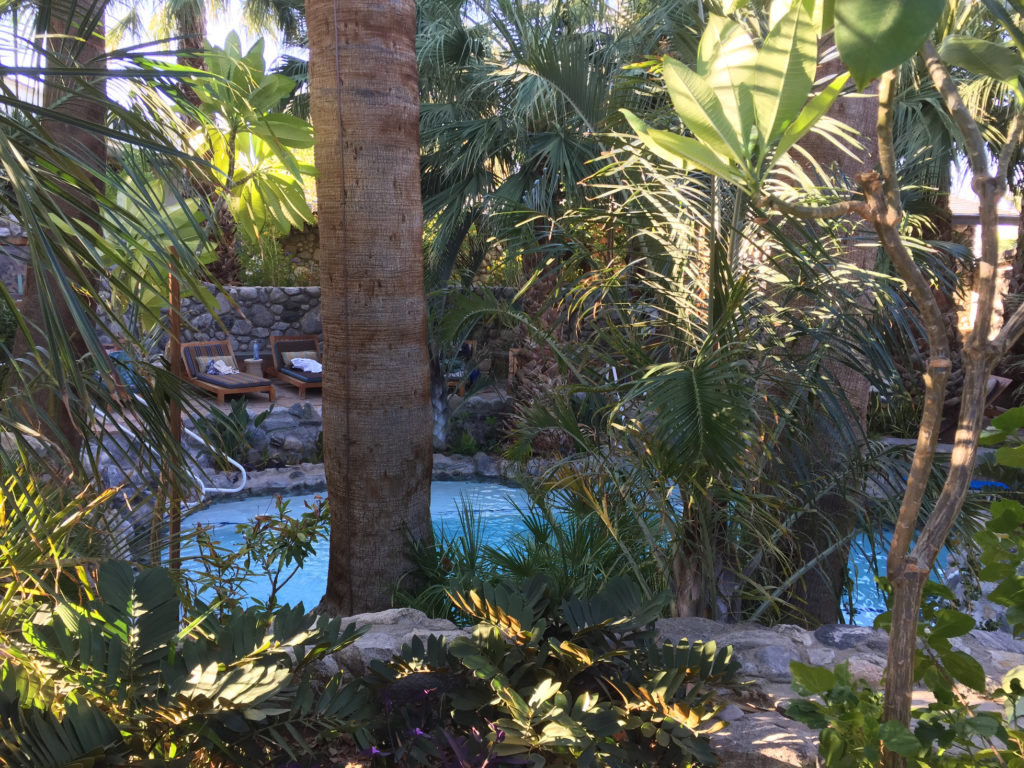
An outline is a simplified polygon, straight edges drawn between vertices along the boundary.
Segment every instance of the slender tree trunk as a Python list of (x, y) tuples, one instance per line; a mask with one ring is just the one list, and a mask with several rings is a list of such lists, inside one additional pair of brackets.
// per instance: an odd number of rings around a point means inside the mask
[(425, 300), (423, 279), (418, 124), (419, 101), (414, 43), (416, 14), (413, 0), (308, 0), (307, 13), (310, 42), (310, 102), (315, 132), (321, 254), (322, 314), (325, 341), (324, 450), (331, 519), (331, 532), (327, 590), (320, 608), (342, 614), (387, 608), (395, 585), (409, 569), (407, 539), (430, 540), (429, 494), (432, 457)]
[[(105, 141), (98, 132), (54, 118), (43, 121), (43, 130), (77, 159), (77, 177), (65, 190), (74, 200), (55, 201), (65, 217), (81, 220), (90, 228), (101, 230), (96, 193), (102, 192), (100, 176), (105, 170), (107, 154)], [(68, 0), (52, 3), (46, 28), (47, 36), (46, 47), (52, 66), (98, 65), (105, 51), (102, 7)], [(81, 95), (82, 82), (80, 78), (51, 76), (46, 79), (43, 90), (43, 104), (57, 112), (94, 125), (103, 125), (107, 111), (98, 96), (105, 89), (102, 80), (92, 84), (94, 90), (91, 96)], [(39, 387), (33, 398), (39, 411), (48, 415), (49, 421), (44, 422), (29, 415), (33, 424), (54, 441), (64, 444), (71, 455), (77, 453), (83, 438), (69, 409), (76, 400), (74, 394), (47, 387)], [(31, 333), (30, 338), (19, 333), (14, 344), (13, 355), (19, 358), (44, 343), (44, 293), (48, 287), (48, 279), (30, 267), (27, 271), (25, 293), (20, 310)], [(47, 300), (53, 302), (58, 322), (70, 332), (70, 353), (76, 360), (62, 360), (57, 349), (45, 350), (51, 360), (43, 363), (49, 367), (72, 365), (87, 350), (82, 337), (74, 332), (76, 325), (72, 308), (58, 296), (48, 296)], [(54, 380), (68, 381), (65, 376), (57, 376)]]

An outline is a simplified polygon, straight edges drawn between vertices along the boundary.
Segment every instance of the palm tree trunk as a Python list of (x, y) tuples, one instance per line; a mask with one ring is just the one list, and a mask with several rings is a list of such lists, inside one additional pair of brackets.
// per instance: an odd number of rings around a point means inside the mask
[(325, 465), (331, 514), (331, 532), (327, 590), (320, 607), (327, 612), (346, 614), (389, 607), (392, 590), (409, 568), (406, 539), (430, 539), (429, 492), (432, 459), (426, 319), (422, 256), (422, 212), (420, 199), (417, 71), (414, 45), (416, 14), (413, 0), (308, 0), (307, 14), (310, 43), (310, 104), (316, 136), (315, 159), (318, 183), (325, 380), (323, 404)]
[[(100, 193), (100, 175), (105, 169), (107, 154), (104, 138), (97, 132), (53, 118), (42, 121), (44, 132), (76, 157), (78, 177), (66, 188), (67, 199), (55, 201), (65, 217), (82, 220), (85, 225), (98, 231), (102, 229), (96, 193)], [(99, 65), (105, 50), (102, 10), (97, 6), (66, 0), (50, 4), (50, 17), (46, 20), (47, 50), (53, 66)], [(76, 398), (50, 387), (40, 387), (33, 396), (37, 411), (48, 416), (48, 421), (26, 414), (38, 429), (58, 444), (63, 443), (70, 455), (76, 455), (83, 438), (69, 409)], [(58, 113), (70, 115), (87, 124), (102, 125), (106, 117), (105, 108), (95, 92), (90, 96), (77, 94), (81, 86), (80, 77), (47, 77), (43, 90), (43, 104)], [(12, 354), (18, 358), (43, 343), (44, 303), (42, 292), (47, 289), (48, 279), (29, 268), (27, 272), (25, 294), (20, 311), (30, 331), (37, 330), (28, 337), (18, 333)], [(72, 308), (58, 297), (52, 296), (58, 320), (70, 333), (68, 350), (76, 359), (87, 351), (81, 335), (74, 332), (76, 324)], [(74, 365), (76, 360), (61, 360), (57, 349), (49, 349), (49, 366)], [(104, 83), (98, 80), (90, 86), (101, 91)], [(53, 379), (67, 381), (67, 377), (59, 376)]]

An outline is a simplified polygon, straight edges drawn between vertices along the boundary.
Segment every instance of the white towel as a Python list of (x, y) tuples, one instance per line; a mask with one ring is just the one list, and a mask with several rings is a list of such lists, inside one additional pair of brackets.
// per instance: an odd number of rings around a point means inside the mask
[(209, 362), (204, 372), (209, 375), (222, 375), (235, 374), (239, 373), (238, 369), (229, 365), (222, 360), (216, 359)]
[(322, 373), (322, 364), (316, 360), (298, 357), (292, 359), (291, 363), (292, 367), (310, 373)]

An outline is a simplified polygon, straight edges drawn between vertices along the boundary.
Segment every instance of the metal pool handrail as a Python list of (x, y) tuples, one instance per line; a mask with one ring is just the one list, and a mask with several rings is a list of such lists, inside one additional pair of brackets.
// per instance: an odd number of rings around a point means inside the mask
[[(240, 473), (240, 480), (237, 486), (231, 487), (207, 486), (200, 475), (190, 469), (186, 470), (199, 490), (199, 497), (196, 502), (186, 503), (186, 507), (196, 506), (202, 502), (208, 493), (213, 492), (230, 494), (242, 491), (247, 483), (247, 472), (243, 465), (229, 456), (219, 451), (203, 437), (189, 428), (182, 426), (182, 431), (190, 438), (205, 446), (212, 453), (218, 456), (237, 469)], [(102, 419), (106, 418), (108, 414), (93, 405), (94, 415)], [(132, 393), (133, 397), (145, 406), (146, 401), (136, 393)], [(142, 443), (149, 449), (155, 452), (154, 447), (142, 437)]]

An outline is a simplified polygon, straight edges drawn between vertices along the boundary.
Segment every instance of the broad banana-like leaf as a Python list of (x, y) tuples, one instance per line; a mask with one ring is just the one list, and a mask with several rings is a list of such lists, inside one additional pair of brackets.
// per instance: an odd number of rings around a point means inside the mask
[(674, 108), (685, 126), (702, 143), (721, 158), (738, 164), (745, 153), (741, 138), (733, 129), (716, 94), (704, 79), (675, 59), (666, 56), (663, 62), (663, 77)]
[(749, 35), (739, 24), (722, 16), (712, 15), (702, 36), (698, 50), (697, 73), (705, 78), (708, 84), (718, 98), (734, 132), (740, 139), (743, 146), (747, 145), (755, 121), (752, 91), (754, 68), (758, 55), (758, 51)]
[(270, 113), (262, 116), (260, 126), (254, 126), (254, 131), (263, 138), (269, 141), (271, 136), (286, 147), (295, 148), (305, 148), (313, 146), (313, 137), (311, 127), (309, 123), (293, 116), (279, 113)]
[(826, 88), (807, 103), (796, 118), (786, 128), (776, 149), (776, 157), (782, 156), (807, 133), (822, 116), (826, 114), (850, 76), (847, 71), (835, 78)]
[(695, 139), (681, 136), (673, 132), (649, 128), (646, 124), (630, 111), (623, 108), (622, 112), (633, 129), (646, 146), (658, 156), (680, 168), (695, 168), (723, 179), (742, 187), (748, 186), (748, 180), (737, 170), (719, 158), (715, 153)]
[(994, 79), (1007, 84), (1013, 89), (1020, 99), (1024, 99), (1018, 79), (1024, 70), (1024, 58), (1019, 51), (990, 41), (956, 35), (950, 35), (945, 38), (939, 48), (940, 57), (949, 65), (959, 67), (975, 74)]
[[(267, 75), (261, 79), (255, 89), (248, 94), (248, 102), (253, 111), (258, 113), (267, 111), (274, 107), (278, 104), (295, 89), (295, 81), (284, 75)], [(299, 119), (288, 115), (294, 120)]]
[(942, 0), (843, 0), (835, 4), (835, 40), (841, 59), (850, 71), (859, 89), (863, 90), (872, 80), (910, 58), (932, 31), (946, 6)]
[(806, 101), (812, 87), (817, 58), (817, 43), (811, 18), (802, 5), (798, 4), (788, 12), (769, 33), (757, 56), (754, 83), (753, 104), (763, 146), (773, 143), (782, 133), (790, 122), (796, 118)]

